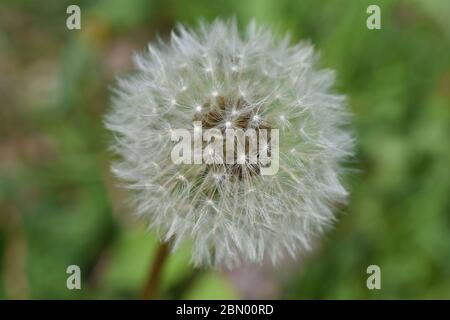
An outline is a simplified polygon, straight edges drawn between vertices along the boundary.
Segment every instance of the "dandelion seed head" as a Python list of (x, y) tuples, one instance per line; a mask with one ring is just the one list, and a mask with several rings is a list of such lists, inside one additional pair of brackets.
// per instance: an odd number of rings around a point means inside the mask
[[(311, 247), (312, 238), (322, 233), (335, 219), (334, 206), (345, 201), (348, 195), (341, 182), (343, 172), (342, 161), (353, 154), (353, 139), (347, 127), (349, 120), (345, 97), (333, 92), (334, 72), (329, 70), (321, 70), (316, 67), (317, 57), (311, 44), (305, 42), (289, 45), (287, 40), (279, 39), (267, 28), (258, 26), (253, 22), (240, 34), (235, 21), (216, 21), (193, 30), (179, 25), (168, 43), (161, 42), (150, 46), (148, 51), (138, 55), (135, 60), (137, 70), (133, 75), (119, 79), (111, 108), (105, 117), (105, 126), (115, 134), (111, 149), (118, 154), (120, 160), (113, 164), (113, 173), (131, 189), (137, 213), (147, 218), (163, 239), (175, 239), (174, 243), (179, 244), (186, 240), (192, 240), (192, 260), (195, 265), (231, 268), (244, 263), (261, 263), (264, 259), (276, 263), (286, 254), (295, 255)], [(260, 164), (251, 164), (246, 154), (241, 156), (242, 163), (226, 165), (196, 164), (174, 164), (169, 156), (174, 144), (167, 136), (167, 129), (183, 128), (197, 132), (212, 128), (223, 131), (229, 128), (280, 129), (279, 146), (279, 171), (273, 176), (260, 175)], [(266, 142), (261, 149), (271, 151), (270, 142)], [(216, 157), (212, 149), (205, 152)]]

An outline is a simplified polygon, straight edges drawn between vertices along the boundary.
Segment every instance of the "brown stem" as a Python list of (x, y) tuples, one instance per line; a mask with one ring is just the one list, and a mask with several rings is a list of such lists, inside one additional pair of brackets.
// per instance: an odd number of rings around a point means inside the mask
[(170, 250), (169, 244), (165, 242), (160, 242), (157, 248), (153, 262), (151, 266), (150, 272), (148, 277), (144, 288), (141, 294), (141, 299), (147, 300), (151, 300), (157, 298), (159, 293), (159, 288), (161, 277), (163, 267), (166, 261), (169, 254)]

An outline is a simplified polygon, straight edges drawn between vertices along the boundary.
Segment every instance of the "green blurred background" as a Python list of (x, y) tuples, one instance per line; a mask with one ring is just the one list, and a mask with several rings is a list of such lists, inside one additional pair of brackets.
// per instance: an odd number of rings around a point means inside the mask
[[(142, 50), (157, 36), (166, 37), (177, 21), (195, 26), (199, 18), (236, 17), (242, 27), (252, 18), (276, 28), (280, 35), (289, 31), (295, 40), (310, 38), (321, 53), (321, 66), (337, 69), (337, 89), (348, 95), (357, 142), (357, 154), (352, 165), (358, 171), (348, 176), (347, 183), (351, 191), (349, 205), (342, 208), (338, 223), (322, 239), (315, 250), (296, 262), (289, 261), (278, 269), (250, 267), (230, 273), (220, 273), (207, 270), (195, 272), (189, 264), (189, 244), (171, 256), (163, 275), (162, 298), (339, 298), (450, 298), (450, 0), (375, 1), (230, 0), (165, 1), (161, 0), (59, 1), (3, 0), (0, 9), (0, 299), (83, 298), (138, 298), (157, 242), (155, 234), (147, 232), (145, 223), (134, 218), (127, 204), (124, 192), (118, 188), (109, 171), (108, 134), (102, 124), (102, 115), (108, 107), (109, 91), (115, 76), (132, 71), (132, 52)], [(82, 268), (82, 290), (66, 290), (66, 267), (73, 263)], [(70, 3), (81, 6), (81, 31), (66, 29), (66, 8)], [(368, 30), (366, 26), (368, 4), (378, 4), (381, 8), (382, 30)], [(382, 290), (368, 290), (366, 268), (372, 264), (380, 265), (382, 275)]]

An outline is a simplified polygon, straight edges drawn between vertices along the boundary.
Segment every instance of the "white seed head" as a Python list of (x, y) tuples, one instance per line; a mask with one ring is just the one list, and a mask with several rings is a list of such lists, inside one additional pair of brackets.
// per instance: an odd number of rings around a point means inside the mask
[[(161, 42), (149, 46), (148, 52), (135, 56), (136, 74), (119, 80), (113, 99), (112, 108), (105, 118), (106, 127), (114, 133), (113, 150), (121, 159), (113, 165), (113, 171), (132, 191), (137, 213), (149, 219), (151, 226), (160, 232), (163, 241), (171, 240), (176, 248), (185, 238), (193, 242), (192, 260), (194, 264), (230, 268), (242, 263), (259, 262), (268, 259), (275, 263), (286, 253), (294, 256), (304, 249), (310, 248), (312, 237), (320, 233), (334, 221), (333, 207), (346, 199), (347, 193), (340, 181), (343, 159), (353, 154), (353, 138), (345, 126), (349, 118), (344, 96), (333, 93), (334, 72), (327, 70), (316, 70), (317, 57), (309, 42), (291, 45), (288, 38), (277, 40), (267, 28), (259, 27), (252, 21), (243, 33), (239, 33), (235, 21), (225, 22), (217, 21), (211, 24), (200, 24), (198, 32), (179, 25), (168, 43)], [(279, 171), (273, 176), (258, 175), (258, 169), (247, 162), (234, 166), (199, 164), (173, 164), (170, 155), (174, 142), (167, 138), (167, 128), (184, 128), (191, 131), (212, 128), (224, 129), (230, 127), (279, 129)], [(202, 125), (196, 129), (193, 121), (201, 121)]]

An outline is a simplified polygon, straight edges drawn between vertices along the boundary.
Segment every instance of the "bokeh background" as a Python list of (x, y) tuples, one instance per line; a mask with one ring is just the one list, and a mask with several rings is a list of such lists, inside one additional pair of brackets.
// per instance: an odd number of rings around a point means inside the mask
[[(172, 0), (48, 1), (3, 0), (0, 5), (0, 299), (52, 298), (63, 299), (138, 298), (145, 281), (157, 241), (156, 235), (146, 230), (146, 223), (136, 220), (126, 202), (126, 196), (109, 172), (108, 135), (102, 124), (102, 115), (108, 107), (110, 87), (116, 76), (132, 71), (132, 52), (144, 50), (148, 42), (159, 36), (165, 38), (178, 21), (194, 27), (199, 18), (236, 17), (242, 27), (253, 18), (278, 30), (280, 36), (289, 31), (295, 40), (311, 39), (321, 53), (320, 65), (337, 70), (337, 89), (348, 95), (354, 117), (353, 126), (357, 139), (357, 155), (351, 164), (356, 170), (349, 175), (346, 182), (352, 192), (349, 204), (340, 210), (338, 223), (320, 241), (313, 252), (304, 255), (296, 262), (288, 261), (278, 269), (249, 267), (226, 274), (205, 270), (195, 271), (189, 264), (189, 244), (171, 255), (163, 275), (161, 298), (276, 298), (285, 299), (308, 298), (368, 299), (381, 298), (450, 298), (450, 0), (367, 1), (261, 0), (208, 0), (176, 1)], [(66, 289), (66, 267), (73, 263), (82, 268), (82, 291)], [(81, 6), (81, 31), (66, 29), (66, 8), (70, 3)], [(381, 6), (382, 30), (366, 29), (367, 8), (370, 3)], [(382, 290), (368, 290), (366, 267), (372, 264), (380, 265), (382, 275)]]

